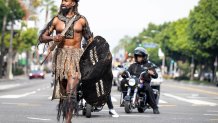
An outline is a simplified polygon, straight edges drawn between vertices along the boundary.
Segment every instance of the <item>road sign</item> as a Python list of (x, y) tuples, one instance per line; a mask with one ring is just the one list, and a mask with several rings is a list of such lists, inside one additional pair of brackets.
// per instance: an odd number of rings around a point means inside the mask
[(144, 47), (147, 48), (156, 48), (157, 46), (157, 44), (153, 43), (144, 43)]

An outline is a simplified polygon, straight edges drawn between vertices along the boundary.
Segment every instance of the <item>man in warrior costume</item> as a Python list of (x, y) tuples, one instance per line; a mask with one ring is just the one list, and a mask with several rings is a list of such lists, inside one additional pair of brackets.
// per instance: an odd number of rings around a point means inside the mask
[[(83, 51), (81, 48), (81, 41), (84, 37), (86, 46), (82, 46), (85, 47), (93, 41), (93, 35), (89, 27), (88, 22), (85, 17), (79, 14), (77, 9), (79, 0), (62, 0), (62, 1), (58, 15), (53, 18), (42, 31), (39, 37), (40, 43), (48, 43), (52, 41), (56, 42), (60, 42), (57, 47), (54, 54), (53, 59), (52, 69), (55, 76), (55, 82), (53, 94), (52, 99), (60, 99), (58, 106), (58, 113), (57, 118), (59, 121), (62, 113), (64, 119), (65, 119), (67, 123), (71, 123), (72, 116), (77, 114), (77, 108), (76, 91), (77, 85), (81, 76), (79, 66), (79, 61)], [(62, 36), (61, 33), (72, 18), (74, 18), (74, 20), (67, 32), (66, 31), (65, 36)], [(110, 109), (109, 113), (113, 116), (118, 114), (112, 109)], [(113, 108), (110, 96), (108, 100), (109, 107)], [(56, 36), (52, 36), (54, 30), (56, 32)]]

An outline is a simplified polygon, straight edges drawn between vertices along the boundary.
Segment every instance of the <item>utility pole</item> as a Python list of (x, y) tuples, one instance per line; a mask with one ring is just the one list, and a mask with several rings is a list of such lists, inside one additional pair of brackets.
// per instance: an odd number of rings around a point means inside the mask
[[(3, 70), (4, 58), (3, 60), (5, 53), (4, 49), (5, 51), (4, 39), (6, 27), (7, 21), (7, 14), (5, 14), (3, 18), (2, 34), (1, 37), (1, 44), (0, 59), (0, 78), (2, 78), (3, 74)], [(7, 8), (8, 4), (8, 0), (6, 0), (6, 3), (5, 5)]]
[[(10, 43), (8, 55), (7, 62), (7, 71), (6, 78), (9, 79), (13, 79), (12, 68), (12, 61), (13, 57), (12, 59), (13, 55), (13, 41), (14, 27), (13, 29), (14, 22), (14, 18), (13, 16), (12, 18), (11, 24), (11, 28)], [(12, 17), (13, 15), (13, 14), (12, 12)]]

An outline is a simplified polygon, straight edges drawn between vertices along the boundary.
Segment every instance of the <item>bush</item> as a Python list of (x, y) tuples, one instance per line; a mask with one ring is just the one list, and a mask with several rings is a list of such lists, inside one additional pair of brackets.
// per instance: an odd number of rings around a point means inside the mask
[(13, 72), (14, 75), (20, 75), (24, 74), (23, 68), (15, 68), (15, 70)]

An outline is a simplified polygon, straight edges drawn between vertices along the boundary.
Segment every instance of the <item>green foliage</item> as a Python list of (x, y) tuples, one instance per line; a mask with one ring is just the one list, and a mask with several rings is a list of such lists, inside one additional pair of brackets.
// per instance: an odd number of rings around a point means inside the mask
[[(20, 52), (21, 54), (21, 52), (30, 50), (31, 46), (32, 46), (36, 45), (38, 37), (37, 32), (38, 30), (34, 28), (28, 28), (27, 30), (23, 31), (17, 31), (14, 33), (13, 44), (13, 50), (16, 51)], [(10, 33), (6, 33), (5, 38), (5, 44), (6, 48), (9, 48), (10, 42)]]
[(189, 30), (190, 36), (195, 46), (196, 51), (195, 53), (200, 59), (207, 58), (215, 57), (216, 54), (217, 56), (218, 48), (218, 5), (218, 1), (216, 0), (201, 0), (199, 3), (199, 5), (195, 7), (193, 11), (191, 11), (189, 18)]
[[(206, 65), (207, 68), (214, 70), (213, 64), (218, 52), (218, 0), (200, 0), (199, 5), (192, 10), (187, 18), (182, 18), (176, 21), (172, 22), (165, 23), (161, 25), (157, 25), (150, 23), (146, 29), (142, 29), (144, 30), (136, 36), (132, 38), (123, 38), (120, 42), (118, 48), (122, 48), (131, 53), (138, 44), (151, 43), (151, 42), (157, 44), (163, 51), (166, 57), (166, 63), (169, 67), (169, 61), (173, 59), (179, 64), (178, 66), (184, 73), (184, 77), (187, 78), (187, 74), (190, 70), (190, 63), (192, 58), (194, 58), (195, 65), (202, 64)], [(158, 48), (147, 48), (151, 61), (155, 62), (156, 64), (160, 64), (161, 62), (157, 54), (158, 52)], [(125, 47), (124, 44), (128, 44)]]
[(24, 73), (23, 68), (21, 67), (16, 67), (18, 68), (13, 68), (13, 75), (23, 75)]
[(20, 45), (19, 43), (20, 47), (18, 47), (18, 51), (23, 52), (21, 51), (26, 51), (30, 50), (31, 46), (33, 46), (37, 44), (38, 37), (37, 32), (39, 31), (35, 28), (29, 28), (25, 31), (21, 32), (19, 39)]
[(0, 29), (2, 29), (3, 19), (4, 16), (7, 15), (7, 25), (12, 19), (15, 20), (21, 20), (25, 15), (25, 14), (19, 2), (17, 1), (19, 0), (13, 0), (13, 2), (10, 2), (10, 0), (7, 7), (6, 4), (6, 0), (0, 0)]
[(185, 58), (189, 58), (192, 56), (193, 46), (192, 42), (189, 39), (189, 35), (187, 29), (188, 31), (188, 19), (186, 18), (182, 18), (184, 19), (179, 19), (179, 20), (168, 24), (168, 26), (159, 33), (155, 38), (159, 43), (165, 54), (170, 57), (174, 59), (175, 60), (181, 60)]
[(52, 5), (50, 8), (50, 12), (51, 16), (52, 17), (56, 16), (58, 13), (58, 7), (56, 5)]
[(9, 6), (10, 12), (9, 10), (8, 16), (9, 20), (12, 20), (13, 17), (13, 20), (18, 20), (22, 19), (25, 15), (25, 14), (19, 2), (17, 1), (19, 0), (14, 0), (13, 2), (9, 2)]
[(5, 0), (0, 0), (0, 29), (2, 29), (3, 19), (4, 15), (8, 12), (8, 9), (5, 5)]

